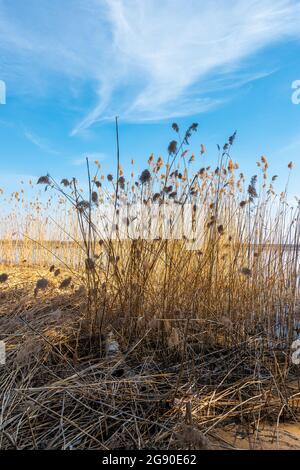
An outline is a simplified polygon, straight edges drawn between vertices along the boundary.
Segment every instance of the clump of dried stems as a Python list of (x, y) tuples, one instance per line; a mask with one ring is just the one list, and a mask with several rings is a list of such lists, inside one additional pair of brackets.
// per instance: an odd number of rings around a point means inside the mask
[[(55, 191), (59, 198), (32, 202), (27, 207), (28, 217), (8, 217), (18, 236), (6, 233), (1, 238), (1, 258), (12, 264), (35, 264), (38, 275), (16, 282), (4, 272), (1, 276), (1, 334), (7, 345), (7, 365), (0, 370), (2, 410), (0, 420), (0, 448), (7, 448), (203, 448), (214, 445), (214, 431), (225, 422), (237, 422), (254, 434), (262, 421), (296, 417), (299, 392), (289, 385), (291, 379), (299, 377), (299, 371), (291, 362), (291, 343), (298, 336), (299, 266), (299, 204), (287, 204), (287, 189), (278, 195), (274, 188), (276, 176), (268, 178), (269, 165), (265, 155), (258, 162), (258, 173), (248, 181), (230, 155), (237, 134), (232, 135), (222, 148), (218, 147), (218, 161), (215, 169), (206, 165), (204, 144), (197, 156), (189, 151), (190, 138), (198, 127), (194, 122), (182, 136), (176, 123), (172, 126), (177, 137), (169, 145), (167, 159), (150, 157), (146, 168), (135, 178), (134, 171), (128, 180), (123, 173), (118, 149), (117, 175), (101, 175), (100, 163), (96, 162), (96, 174), (92, 177), (87, 159), (88, 187), (85, 196), (75, 178), (63, 178), (60, 184), (49, 175), (40, 177), (38, 183)], [(144, 207), (172, 203), (181, 208), (190, 203), (201, 215), (201, 236), (196, 249), (190, 249), (191, 240), (173, 240), (158, 236), (155, 240), (122, 238), (118, 236), (118, 215), (121, 202), (139, 203)], [(113, 219), (109, 225), (101, 224), (98, 212), (107, 201), (114, 205)], [(50, 215), (53, 202), (59, 202), (56, 220)], [(19, 193), (12, 196), (19, 202), (23, 201)], [(107, 236), (113, 229), (115, 237)], [(127, 226), (134, 222), (128, 218)]]

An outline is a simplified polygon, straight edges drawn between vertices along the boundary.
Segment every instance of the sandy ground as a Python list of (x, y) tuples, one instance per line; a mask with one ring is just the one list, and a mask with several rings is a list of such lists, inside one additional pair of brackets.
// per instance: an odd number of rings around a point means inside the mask
[[(229, 446), (235, 449), (246, 450), (300, 450), (300, 423), (281, 423), (278, 427), (275, 425), (273, 426), (262, 424), (260, 429), (253, 434), (247, 436), (247, 432), (236, 427), (236, 425), (229, 425), (216, 431), (215, 434), (216, 440), (220, 440), (224, 445)], [(220, 448), (219, 444), (216, 444), (216, 448)]]

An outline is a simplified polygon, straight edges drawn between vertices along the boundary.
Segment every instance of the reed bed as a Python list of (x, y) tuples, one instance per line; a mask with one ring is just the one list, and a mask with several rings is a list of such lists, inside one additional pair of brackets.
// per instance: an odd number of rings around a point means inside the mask
[[(102, 175), (98, 161), (94, 177), (87, 160), (88, 185), (85, 192), (74, 178), (63, 178), (59, 184), (49, 175), (39, 177), (38, 183), (49, 192), (33, 203), (27, 203), (19, 193), (12, 196), (16, 208), (7, 215), (3, 225), (0, 248), (2, 264), (0, 319), (2, 340), (7, 344), (7, 362), (0, 370), (2, 409), (0, 419), (0, 447), (24, 449), (57, 448), (61, 449), (230, 448), (217, 434), (221, 426), (233, 423), (254, 435), (266, 420), (276, 427), (283, 420), (298, 420), (299, 368), (291, 359), (291, 347), (299, 332), (299, 204), (288, 204), (288, 187), (280, 194), (275, 193), (276, 176), (269, 176), (269, 165), (265, 155), (258, 160), (258, 173), (248, 180), (230, 156), (236, 133), (219, 150), (216, 168), (204, 165), (205, 147), (201, 146), (200, 155), (193, 155), (188, 144), (198, 125), (192, 124), (182, 136), (176, 123), (172, 126), (177, 138), (169, 144), (167, 160), (150, 156), (147, 167), (136, 178), (133, 169), (130, 177), (124, 175), (118, 150), (116, 175)], [(158, 211), (155, 238), (128, 235), (134, 222), (130, 214), (121, 220), (121, 209), (137, 203), (147, 215), (155, 203), (160, 208), (175, 207), (175, 218)], [(173, 235), (181, 223), (180, 214), (188, 204), (191, 209), (191, 216), (196, 226), (190, 237)], [(101, 211), (108, 203), (113, 210), (107, 219)], [(120, 231), (121, 221), (126, 231), (126, 237)], [(169, 236), (164, 236), (166, 223)]]

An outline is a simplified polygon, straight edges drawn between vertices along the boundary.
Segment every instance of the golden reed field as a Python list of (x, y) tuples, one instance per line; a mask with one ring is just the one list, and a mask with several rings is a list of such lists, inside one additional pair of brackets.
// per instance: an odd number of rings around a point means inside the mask
[[(0, 390), (2, 407), (0, 414), (0, 449), (167, 449), (300, 448), (299, 419), (299, 361), (296, 341), (300, 332), (299, 273), (300, 205), (289, 198), (287, 181), (284, 192), (276, 193), (276, 178), (265, 155), (257, 160), (257, 175), (245, 175), (230, 155), (236, 136), (232, 135), (217, 154), (214, 167), (208, 167), (204, 145), (195, 155), (188, 145), (198, 125), (193, 123), (184, 133), (173, 123), (174, 139), (169, 145), (166, 158), (151, 155), (142, 172), (135, 174), (133, 161), (131, 175), (124, 174), (118, 151), (115, 175), (102, 175), (100, 163), (87, 161), (87, 182), (79, 182), (65, 174), (58, 182), (49, 175), (41, 176), (38, 181), (24, 182), (18, 192), (0, 195), (3, 212), (0, 237), (0, 333), (6, 349), (6, 363), (0, 367)], [(146, 215), (154, 205), (158, 210), (155, 238), (127, 235), (138, 217), (120, 215), (126, 206), (138, 205)], [(187, 207), (198, 237), (171, 236), (183, 226), (181, 215)], [(177, 216), (169, 220), (160, 208), (175, 207)], [(99, 215), (103, 207), (109, 207), (111, 218), (106, 220)], [(120, 221), (126, 230), (126, 237), (120, 235)], [(154, 220), (143, 216), (138, 223)]]

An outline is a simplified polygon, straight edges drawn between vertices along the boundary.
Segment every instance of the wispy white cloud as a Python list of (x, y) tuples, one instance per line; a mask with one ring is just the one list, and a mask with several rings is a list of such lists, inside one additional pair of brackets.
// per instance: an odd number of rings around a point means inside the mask
[(49, 144), (47, 140), (40, 137), (28, 130), (25, 130), (23, 136), (35, 146), (44, 152), (55, 155), (60, 155), (60, 152), (57, 151), (52, 148)]
[(280, 154), (284, 154), (288, 155), (292, 153), (294, 155), (296, 151), (299, 155), (300, 147), (300, 139), (299, 137), (295, 137), (293, 140), (283, 147), (278, 150), (279, 155)]
[(15, 191), (19, 189), (18, 185), (20, 185), (22, 181), (23, 182), (25, 183), (29, 183), (29, 181), (34, 182), (36, 181), (37, 177), (31, 174), (9, 173), (1, 172), (0, 177), (0, 188), (5, 187), (5, 188), (10, 187), (8, 188), (13, 187)]
[[(214, 97), (214, 91), (219, 91), (227, 78), (231, 75), (231, 86), (238, 86), (270, 72), (256, 72), (247, 78), (241, 77), (239, 65), (252, 54), (274, 42), (289, 36), (300, 35), (300, 3), (292, 0), (219, 0), (199, 1), (167, 0), (160, 2), (153, 0), (142, 2), (138, 0), (106, 0), (113, 42), (110, 48), (112, 58), (107, 72), (101, 75), (100, 80), (101, 85), (98, 105), (73, 129), (73, 135), (100, 119), (110, 118), (116, 114), (121, 114), (124, 119), (144, 121), (189, 115), (209, 110), (221, 104), (224, 99)], [(207, 87), (212, 88), (212, 94), (204, 93)], [(127, 93), (122, 92), (124, 85), (128, 89)]]
[(268, 67), (258, 71), (253, 63), (246, 77), (242, 66), (262, 49), (278, 41), (293, 37), (300, 37), (300, 4), (298, 0), (201, 0), (144, 0), (65, 0), (63, 7), (61, 0), (26, 0), (16, 0), (19, 10), (8, 0), (0, 0), (0, 50), (5, 60), (4, 74), (15, 73), (11, 78), (26, 88), (25, 84), (52, 80), (52, 87), (59, 87), (61, 77), (68, 79), (70, 85), (89, 87), (95, 92), (95, 104), (73, 128), (72, 135), (83, 132), (99, 120), (110, 119), (117, 114), (130, 121), (149, 121), (194, 114), (212, 109), (228, 99), (227, 91), (269, 73)]
[(90, 163), (94, 163), (95, 161), (102, 162), (106, 159), (106, 155), (103, 153), (97, 152), (93, 152), (95, 153), (87, 153), (83, 155), (85, 156), (81, 156), (78, 158), (73, 159), (72, 162), (73, 165), (76, 166), (86, 165), (86, 159), (87, 157)]

